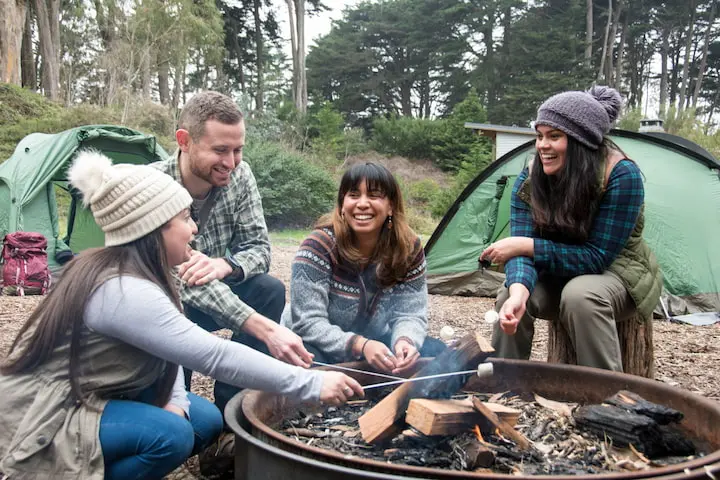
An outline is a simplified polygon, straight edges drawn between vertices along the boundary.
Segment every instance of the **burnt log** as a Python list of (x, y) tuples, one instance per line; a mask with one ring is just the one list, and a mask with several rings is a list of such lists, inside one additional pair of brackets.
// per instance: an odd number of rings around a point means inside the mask
[(661, 427), (653, 418), (626, 410), (617, 406), (606, 404), (596, 404), (580, 407), (573, 412), (573, 416), (578, 427), (588, 430), (599, 436), (609, 438), (616, 446), (625, 447), (631, 444), (638, 450), (650, 458), (678, 455), (679, 456), (695, 454), (695, 446), (680, 433), (666, 427)]
[(493, 465), (496, 457), (494, 452), (477, 441), (474, 441), (463, 447), (464, 449), (465, 456), (464, 460), (468, 470), (474, 470), (478, 468), (487, 468)]
[[(636, 313), (628, 319), (616, 322), (616, 327), (620, 344), (623, 372), (648, 378), (654, 378), (654, 361), (653, 328), (652, 317), (644, 318)], [(548, 351), (547, 362), (552, 363), (577, 364), (576, 354), (567, 331), (558, 321), (549, 321), (548, 332)]]
[(679, 422), (683, 419), (683, 413), (679, 411), (666, 406), (650, 402), (638, 395), (630, 391), (622, 390), (604, 401), (607, 403), (632, 412), (650, 417), (660, 425), (666, 425)]
[[(416, 398), (448, 398), (466, 383), (470, 375), (459, 375), (418, 382), (405, 383), (401, 385), (358, 419), (363, 439), (369, 443), (378, 443), (393, 437), (404, 428), (404, 420), (407, 408), (411, 399)], [(421, 369), (415, 376), (428, 376), (442, 373), (455, 372), (477, 367), (482, 362), (495, 352), (490, 343), (478, 333), (474, 332), (464, 336), (458, 341), (456, 345), (443, 351), (430, 363)]]

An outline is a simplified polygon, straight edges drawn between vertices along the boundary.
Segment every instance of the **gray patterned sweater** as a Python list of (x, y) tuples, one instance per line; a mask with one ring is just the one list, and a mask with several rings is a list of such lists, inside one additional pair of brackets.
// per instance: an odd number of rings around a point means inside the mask
[[(304, 241), (293, 260), (290, 289), (290, 303), (286, 306), (280, 322), (302, 337), (303, 341), (315, 347), (336, 362), (352, 360), (351, 342), (357, 334), (376, 340), (390, 337), (391, 347), (402, 337), (410, 339), (419, 350), (425, 339), (427, 331), (427, 294), (425, 257), (420, 241), (416, 239), (412, 263), (403, 281), (390, 287), (381, 288), (376, 284), (376, 264), (369, 265), (361, 272), (354, 266), (340, 259), (332, 228), (315, 229)], [(360, 305), (365, 305), (364, 314), (358, 315)]]

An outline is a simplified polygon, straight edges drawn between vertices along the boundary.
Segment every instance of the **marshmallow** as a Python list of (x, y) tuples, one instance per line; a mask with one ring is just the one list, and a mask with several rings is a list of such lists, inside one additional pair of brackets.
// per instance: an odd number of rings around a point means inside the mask
[(490, 310), (485, 313), (484, 317), (485, 323), (492, 324), (496, 323), (499, 319), (499, 314), (494, 310)]
[(441, 340), (445, 341), (449, 340), (453, 337), (455, 333), (453, 328), (451, 326), (445, 325), (447, 326), (442, 327), (440, 331), (440, 336)]

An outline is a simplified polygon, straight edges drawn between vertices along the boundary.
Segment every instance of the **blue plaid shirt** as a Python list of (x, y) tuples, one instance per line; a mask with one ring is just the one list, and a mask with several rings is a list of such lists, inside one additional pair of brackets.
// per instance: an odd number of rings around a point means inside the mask
[(601, 274), (610, 266), (626, 244), (635, 226), (644, 201), (644, 192), (641, 173), (636, 164), (628, 160), (622, 160), (615, 165), (609, 177), (604, 195), (601, 199), (589, 237), (584, 244), (566, 244), (544, 239), (533, 227), (531, 207), (518, 197), (518, 191), (528, 176), (528, 169), (524, 170), (518, 177), (513, 188), (511, 199), (510, 236), (530, 237), (534, 239), (534, 258), (524, 257), (514, 257), (507, 262), (505, 267), (507, 287), (514, 283), (522, 283), (532, 293), (538, 277), (538, 271), (560, 277), (573, 277), (586, 274)]

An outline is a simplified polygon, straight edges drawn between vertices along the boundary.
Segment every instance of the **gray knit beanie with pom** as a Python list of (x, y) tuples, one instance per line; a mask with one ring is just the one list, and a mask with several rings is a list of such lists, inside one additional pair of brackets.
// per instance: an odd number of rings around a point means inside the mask
[(538, 111), (535, 126), (546, 125), (560, 130), (593, 150), (597, 150), (602, 143), (604, 135), (609, 131), (613, 123), (618, 117), (622, 104), (621, 96), (615, 89), (603, 86), (595, 86), (586, 92), (580, 91), (569, 91), (552, 96), (541, 105)]

